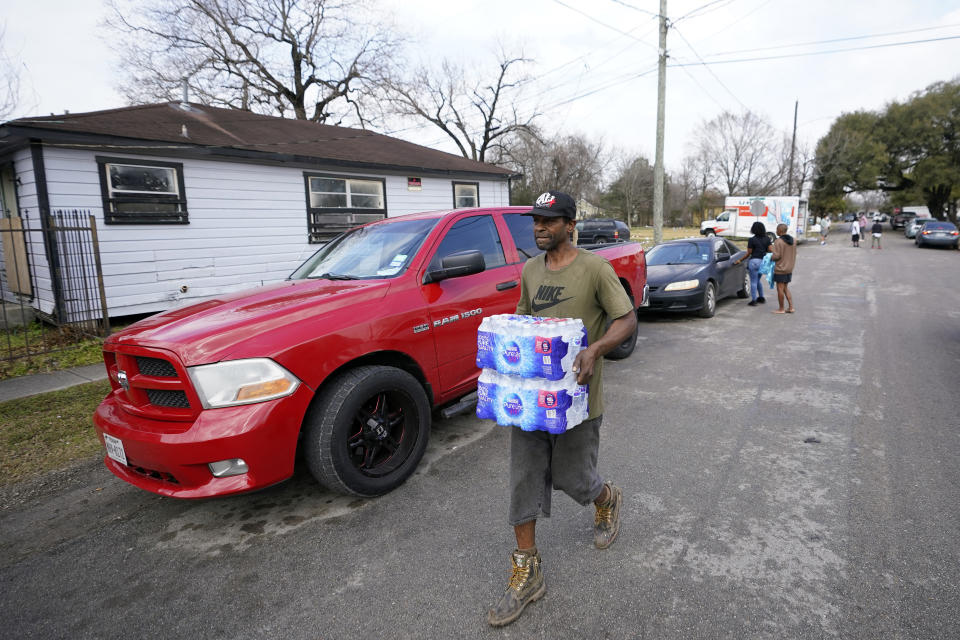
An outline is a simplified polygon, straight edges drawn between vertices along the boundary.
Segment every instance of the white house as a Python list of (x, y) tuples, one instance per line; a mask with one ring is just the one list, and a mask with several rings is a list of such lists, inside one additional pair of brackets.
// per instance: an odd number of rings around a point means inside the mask
[[(345, 229), (372, 220), (428, 210), (508, 205), (510, 171), (372, 132), (184, 103), (164, 103), (77, 114), (19, 119), (0, 125), (0, 194), (3, 206), (4, 293), (29, 297), (34, 307), (50, 315), (63, 305), (51, 264), (59, 260), (48, 236), (17, 231), (20, 227), (40, 228), (45, 213), (66, 210), (88, 211), (95, 217), (107, 307), (111, 317), (159, 311), (182, 303), (285, 278), (323, 242)], [(27, 246), (31, 281), (18, 283), (11, 255), (15, 241)]]

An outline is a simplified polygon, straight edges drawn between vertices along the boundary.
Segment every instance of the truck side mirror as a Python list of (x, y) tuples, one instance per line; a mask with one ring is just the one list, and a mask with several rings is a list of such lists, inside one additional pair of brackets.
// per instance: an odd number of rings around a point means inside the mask
[(485, 261), (482, 253), (478, 250), (464, 250), (442, 257), (440, 269), (429, 270), (424, 276), (424, 284), (441, 281), (445, 279), (475, 274), (485, 270)]

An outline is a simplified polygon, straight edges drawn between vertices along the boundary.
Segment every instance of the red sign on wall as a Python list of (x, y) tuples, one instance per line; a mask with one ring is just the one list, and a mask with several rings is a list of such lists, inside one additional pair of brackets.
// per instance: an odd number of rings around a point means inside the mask
[(408, 191), (421, 191), (422, 187), (422, 182), (421, 178), (415, 177), (408, 177)]

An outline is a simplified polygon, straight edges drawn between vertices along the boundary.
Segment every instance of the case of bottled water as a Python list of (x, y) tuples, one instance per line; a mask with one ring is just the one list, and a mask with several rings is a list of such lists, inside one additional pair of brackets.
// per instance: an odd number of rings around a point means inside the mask
[(485, 317), (478, 330), (477, 343), (477, 364), (479, 368), (493, 369), (500, 373), (529, 378), (543, 378), (549, 380), (561, 380), (568, 374), (576, 356), (587, 344), (586, 330), (580, 319), (541, 318), (523, 315), (502, 314)]
[(587, 385), (575, 385), (570, 389), (565, 381), (551, 381), (504, 375), (490, 369), (485, 369), (479, 378), (477, 394), (478, 400), (476, 413), (479, 418), (495, 420), (499, 425), (518, 427), (526, 431), (543, 430), (555, 434), (561, 433), (584, 421), (589, 414)]
[(577, 375), (571, 371), (575, 356), (587, 346), (586, 330), (580, 319), (546, 318), (509, 314), (484, 317), (478, 330), (477, 343), (477, 366), (483, 369), (478, 382), (477, 417), (491, 419), (504, 426), (515, 426), (527, 431), (542, 430), (552, 433), (561, 433), (575, 426), (587, 418), (589, 411), (589, 387), (577, 383)]

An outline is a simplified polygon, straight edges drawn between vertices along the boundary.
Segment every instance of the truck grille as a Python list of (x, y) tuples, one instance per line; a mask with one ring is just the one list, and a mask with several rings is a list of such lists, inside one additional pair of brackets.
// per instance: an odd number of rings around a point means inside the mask
[(138, 356), (136, 360), (138, 370), (144, 375), (156, 377), (169, 377), (174, 378), (178, 377), (175, 369), (170, 362), (157, 358)]
[(161, 421), (152, 427), (164, 432), (179, 433), (186, 429), (201, 409), (199, 400), (194, 393), (186, 368), (171, 354), (166, 351), (133, 345), (110, 345), (114, 348), (105, 353), (105, 360), (116, 390), (116, 396), (126, 410), (136, 415)]
[(190, 408), (190, 403), (184, 391), (169, 390), (147, 389), (145, 391), (150, 403), (154, 405), (164, 407), (183, 408), (187, 409)]

